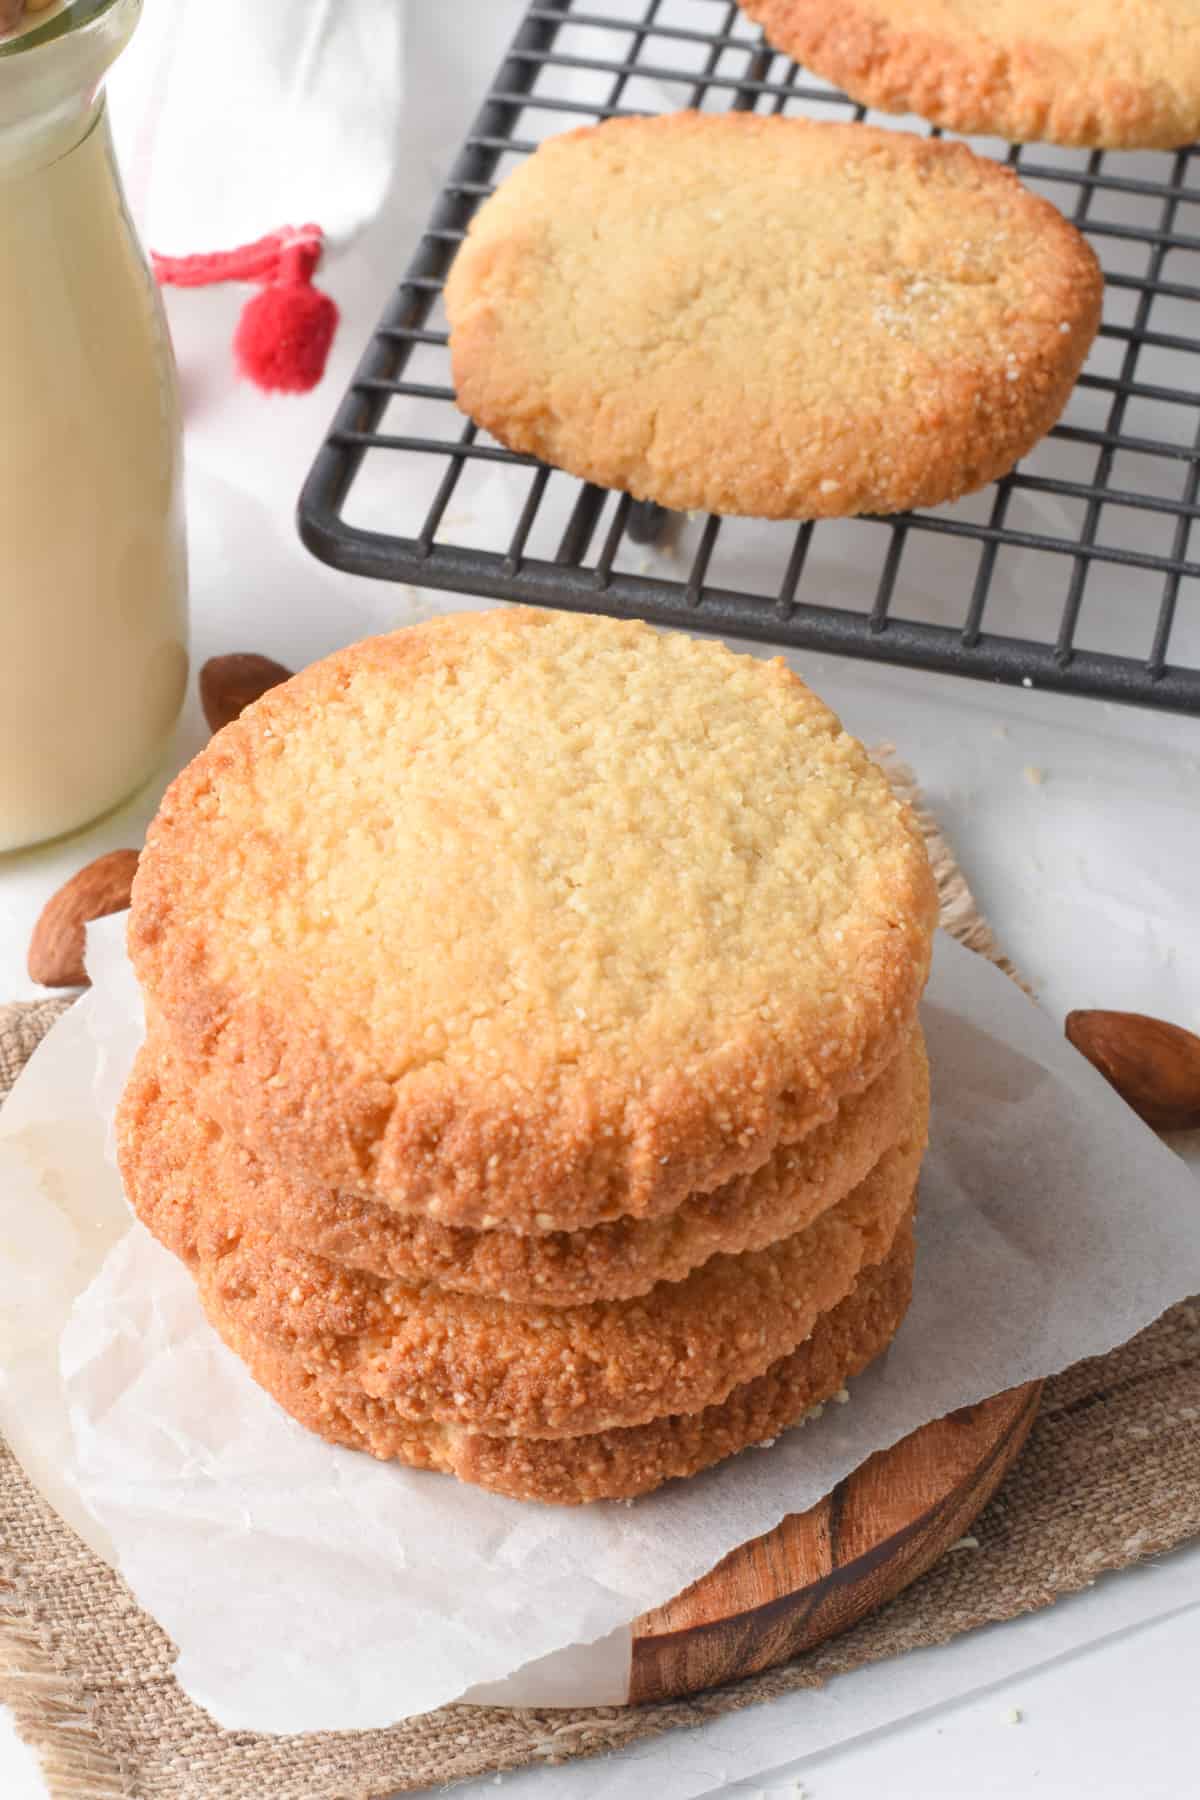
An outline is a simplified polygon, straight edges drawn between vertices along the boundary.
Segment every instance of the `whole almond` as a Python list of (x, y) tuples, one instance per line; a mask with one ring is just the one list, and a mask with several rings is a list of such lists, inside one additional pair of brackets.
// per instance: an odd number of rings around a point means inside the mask
[(1099, 1010), (1074, 1010), (1066, 1016), (1065, 1035), (1148, 1125), (1159, 1131), (1200, 1129), (1200, 1036), (1166, 1021), (1137, 1013)]
[(237, 718), (245, 708), (271, 688), (291, 678), (292, 671), (270, 658), (254, 653), (232, 653), (209, 659), (202, 667), (199, 677), (199, 691), (203, 710), (211, 731), (216, 732)]
[(31, 980), (50, 987), (88, 986), (84, 959), (86, 923), (128, 908), (139, 852), (124, 848), (101, 856), (77, 872), (44, 906), (31, 937), (26, 964)]

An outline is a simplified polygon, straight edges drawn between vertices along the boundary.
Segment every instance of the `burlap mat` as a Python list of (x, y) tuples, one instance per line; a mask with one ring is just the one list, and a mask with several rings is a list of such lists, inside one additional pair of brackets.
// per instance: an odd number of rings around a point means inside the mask
[[(529, 1764), (586, 1756), (824, 1682), (836, 1674), (1035, 1609), (1090, 1584), (1099, 1574), (1167, 1550), (1200, 1531), (1200, 1301), (1179, 1305), (1123, 1349), (1073, 1368), (1048, 1383), (1040, 1416), (1021, 1461), (974, 1527), (980, 1549), (949, 1556), (897, 1600), (851, 1632), (781, 1668), (680, 1704), (546, 1712), (452, 1706), (382, 1731), (275, 1737), (221, 1730), (185, 1696), (172, 1676), (173, 1645), (117, 1578), (50, 1510), (0, 1443), (0, 1697), (13, 1707), (23, 1736), (39, 1751), (52, 1795), (97, 1800), (369, 1800)], [(1005, 966), (942, 840), (927, 826), (943, 903), (943, 922), (955, 936)], [(0, 1099), (65, 1003), (0, 1007)]]

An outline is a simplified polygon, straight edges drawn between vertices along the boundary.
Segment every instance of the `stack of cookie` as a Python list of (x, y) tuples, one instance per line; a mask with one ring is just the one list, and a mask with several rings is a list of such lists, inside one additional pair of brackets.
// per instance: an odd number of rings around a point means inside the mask
[(191, 1268), (211, 1323), (286, 1410), (327, 1438), (523, 1497), (564, 1503), (636, 1495), (777, 1433), (837, 1391), (890, 1342), (910, 1295), (913, 1203), (928, 1114), (928, 1081), (916, 1012), (929, 961), (936, 897), (918, 830), (861, 747), (786, 667), (632, 624), (515, 609), (446, 619), (350, 647), (270, 693), (217, 736), (169, 790), (146, 844), (134, 892), (129, 945), (145, 995), (149, 1031), (118, 1116), (121, 1167), (135, 1211)]

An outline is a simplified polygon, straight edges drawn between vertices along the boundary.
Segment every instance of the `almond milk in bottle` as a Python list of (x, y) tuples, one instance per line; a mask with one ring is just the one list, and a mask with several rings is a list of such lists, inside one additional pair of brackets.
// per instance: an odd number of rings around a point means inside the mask
[(0, 852), (75, 830), (116, 805), (147, 779), (161, 759), (181, 704), (186, 681), (186, 569), (182, 512), (180, 430), (174, 367), (160, 299), (129, 220), (112, 155), (101, 80), (135, 26), (141, 0), (75, 0), (50, 6), (0, 0), (10, 27), (0, 37)]

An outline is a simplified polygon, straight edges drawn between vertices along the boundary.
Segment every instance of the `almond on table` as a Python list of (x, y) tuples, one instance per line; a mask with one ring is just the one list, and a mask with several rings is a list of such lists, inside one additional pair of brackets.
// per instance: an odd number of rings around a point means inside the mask
[(137, 850), (121, 849), (102, 855), (81, 869), (51, 897), (42, 910), (31, 937), (27, 960), (29, 978), (43, 985), (55, 987), (88, 985), (84, 959), (87, 923), (125, 909), (130, 903), (131, 889), (139, 858)]
[(266, 691), (290, 679), (292, 671), (273, 659), (257, 653), (235, 652), (211, 658), (201, 667), (198, 683), (203, 712), (211, 730), (215, 733), (236, 718)]
[(1122, 1011), (1079, 1010), (1068, 1013), (1065, 1025), (1066, 1036), (1149, 1126), (1160, 1131), (1200, 1130), (1200, 1037), (1184, 1028), (1147, 1015)]

